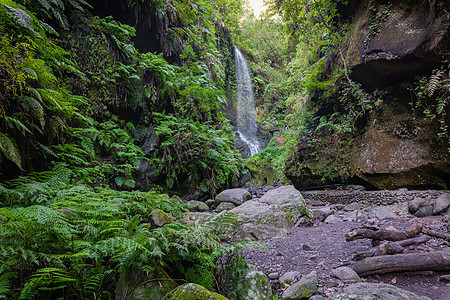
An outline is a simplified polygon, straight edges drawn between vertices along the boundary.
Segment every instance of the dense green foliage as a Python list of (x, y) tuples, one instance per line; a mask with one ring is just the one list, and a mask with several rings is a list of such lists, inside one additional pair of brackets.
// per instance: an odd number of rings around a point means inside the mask
[[(363, 131), (384, 100), (384, 92), (367, 91), (351, 78), (347, 53), (348, 20), (341, 15), (347, 0), (268, 0), (269, 10), (259, 19), (248, 13), (245, 0), (154, 0), (93, 1), (83, 0), (0, 0), (0, 227), (0, 299), (62, 298), (67, 299), (112, 299), (120, 280), (132, 270), (149, 277), (157, 274), (198, 283), (229, 296), (233, 295), (232, 286), (248, 265), (239, 253), (248, 243), (220, 247), (220, 241), (233, 233), (236, 222), (231, 214), (221, 214), (198, 227), (187, 227), (176, 221), (187, 211), (179, 196), (170, 197), (163, 193), (191, 193), (193, 198), (206, 199), (239, 180), (248, 168), (258, 184), (287, 183), (286, 173), (304, 178), (305, 184), (343, 182), (351, 176), (349, 151), (357, 135)], [(252, 75), (260, 134), (273, 137), (264, 150), (244, 162), (235, 148), (235, 134), (223, 110), (235, 91), (233, 43), (246, 55)], [(447, 57), (440, 68), (411, 86), (411, 107), (416, 117), (438, 122), (440, 142), (448, 145), (449, 62)], [(375, 37), (390, 13), (391, 3), (371, 7), (364, 47)], [(150, 216), (156, 210), (167, 217), (171, 223), (160, 226)], [(107, 16), (95, 16), (104, 8)], [(144, 38), (137, 35), (142, 30), (148, 35)], [(145, 53), (144, 48), (155, 49)]]
[[(171, 4), (155, 3), (157, 11), (170, 11), (175, 17), (168, 30), (180, 54), (181, 65), (174, 65), (167, 62), (162, 55), (139, 52), (131, 42), (135, 29), (111, 18), (90, 17), (83, 8), (84, 2), (59, 3), (60, 7), (48, 6), (47, 2), (32, 3), (24, 7), (14, 1), (5, 1), (1, 6), (2, 57), (0, 62), (5, 80), (1, 88), (2, 127), (0, 154), (4, 168), (12, 162), (21, 170), (41, 170), (51, 167), (51, 161), (63, 161), (83, 169), (85, 176), (97, 172), (95, 178), (85, 180), (108, 184), (114, 187), (135, 188), (135, 172), (142, 160), (150, 161), (158, 178), (168, 177), (164, 181), (170, 189), (175, 181), (187, 180), (190, 185), (201, 185), (202, 190), (214, 193), (218, 187), (228, 184), (233, 177), (239, 175), (237, 152), (233, 149), (234, 137), (221, 110), (224, 101), (224, 78), (221, 57), (217, 50), (214, 8), (209, 2), (199, 1), (195, 7), (181, 0)], [(132, 138), (138, 124), (157, 129), (163, 140), (169, 132), (162, 129), (170, 127), (164, 120), (179, 120), (191, 125), (177, 129), (180, 137), (190, 137), (195, 126), (214, 142), (219, 141), (213, 153), (209, 143), (193, 141), (179, 147), (163, 141), (150, 153), (135, 146)], [(61, 31), (65, 38), (60, 43), (55, 30), (44, 21), (58, 19), (60, 27), (65, 28), (70, 25), (67, 20), (73, 9), (85, 16), (81, 25), (73, 26), (71, 32)], [(163, 163), (172, 159), (187, 161), (185, 166), (177, 166)], [(190, 157), (166, 157), (176, 154), (175, 150)], [(188, 163), (189, 159), (199, 160), (196, 164)], [(124, 111), (139, 118), (124, 115)], [(4, 175), (11, 177), (14, 171)]]
[[(376, 89), (366, 90), (357, 82), (352, 79), (348, 54), (353, 41), (347, 39), (351, 30), (348, 17), (343, 15), (348, 1), (332, 1), (328, 0), (282, 1), (274, 0), (269, 2), (269, 10), (260, 20), (247, 19), (243, 24), (242, 31), (249, 54), (250, 67), (257, 97), (257, 106), (258, 120), (262, 127), (273, 132), (275, 139), (284, 141), (285, 146), (271, 155), (262, 154), (248, 160), (247, 164), (251, 170), (259, 169), (259, 173), (276, 173), (279, 178), (283, 178), (282, 173), (298, 176), (305, 186), (341, 182), (345, 182), (359, 170), (351, 170), (350, 164), (351, 148), (357, 138), (365, 129), (367, 124), (376, 122), (375, 115), (385, 100), (386, 95), (389, 91)], [(424, 78), (413, 88), (411, 104), (417, 117), (432, 120), (438, 119), (440, 128), (439, 138), (444, 145), (448, 142), (448, 63), (443, 63), (441, 70), (435, 70), (430, 78)], [(380, 27), (390, 14), (392, 3), (376, 4), (371, 2), (369, 7), (368, 28), (363, 47), (367, 48), (369, 42), (380, 32)], [(284, 161), (289, 162), (273, 164), (269, 161)]]
[(223, 250), (218, 249), (219, 240), (213, 231), (207, 231), (203, 228), (187, 227), (175, 222), (156, 229), (149, 217), (152, 209), (160, 209), (179, 218), (185, 210), (184, 205), (177, 197), (169, 198), (154, 191), (146, 192), (122, 192), (104, 188), (93, 188), (83, 184), (70, 184), (71, 170), (61, 164), (52, 171), (19, 178), (9, 183), (7, 187), (2, 187), (1, 203), (8, 207), (0, 209), (0, 221), (3, 229), (0, 235), (0, 258), (2, 262), (0, 268), (3, 289), (0, 295), (23, 299), (54, 297), (79, 299), (92, 298), (110, 298), (114, 293), (114, 289), (121, 272), (134, 269), (151, 274), (157, 267), (164, 267), (173, 275), (186, 273), (187, 279), (213, 288), (214, 261)]
[[(209, 1), (123, 1), (124, 9), (131, 9), (147, 5), (149, 17), (164, 23), (160, 33), (170, 38), (171, 49), (161, 49), (161, 53), (141, 53), (132, 42), (137, 30), (110, 17), (101, 18), (90, 14), (94, 2), (81, 0), (35, 1), (1, 0), (0, 5), (0, 160), (2, 180), (0, 187), (0, 225), (3, 229), (0, 235), (0, 298), (106, 299), (115, 297), (115, 290), (121, 274), (134, 269), (151, 276), (159, 267), (167, 270), (169, 275), (201, 284), (210, 289), (216, 288), (216, 260), (227, 251), (238, 259), (235, 248), (223, 249), (218, 245), (223, 232), (214, 227), (215, 221), (200, 228), (184, 226), (177, 222), (158, 227), (151, 222), (150, 213), (157, 208), (179, 219), (186, 210), (180, 199), (160, 194), (161, 188), (154, 189), (158, 184), (168, 189), (186, 184), (208, 195), (228, 185), (240, 175), (240, 157), (234, 147), (235, 136), (223, 113), (225, 77), (223, 57), (218, 51), (218, 40), (228, 33), (222, 26), (238, 26), (237, 18), (243, 10), (241, 1), (219, 1), (213, 4)], [(138, 175), (146, 171), (150, 174), (151, 181), (138, 184)], [(221, 215), (221, 224), (233, 223), (233, 218)], [(173, 64), (165, 57), (179, 56)], [(230, 3), (236, 7), (232, 11), (225, 9)]]

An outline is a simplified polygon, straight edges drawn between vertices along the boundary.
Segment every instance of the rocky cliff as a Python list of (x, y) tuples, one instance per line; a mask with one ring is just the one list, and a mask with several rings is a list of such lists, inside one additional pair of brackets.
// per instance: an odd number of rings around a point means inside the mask
[[(441, 68), (450, 50), (449, 27), (450, 8), (447, 1), (419, 1), (415, 0), (383, 1), (365, 1), (352, 5), (351, 20), (352, 29), (349, 35), (346, 53), (351, 78), (367, 92), (382, 95), (382, 101), (366, 116), (365, 123), (350, 140), (346, 155), (348, 159), (344, 167), (348, 169), (347, 180), (361, 182), (373, 188), (386, 189), (402, 187), (434, 187), (446, 189), (450, 186), (449, 151), (448, 136), (437, 138), (443, 124), (448, 124), (448, 93), (439, 99), (443, 102), (444, 111), (441, 115), (441, 124), (433, 117), (426, 117), (426, 105), (436, 105), (436, 103), (422, 103), (420, 109), (413, 109), (418, 98), (414, 89), (422, 76), (431, 76), (434, 70)], [(324, 182), (321, 172), (316, 166), (321, 166), (320, 162), (303, 162), (303, 167), (298, 168), (298, 159), (288, 162), (287, 174), (298, 189), (310, 185), (317, 185)], [(303, 174), (319, 174), (315, 181), (306, 182)], [(327, 184), (334, 180), (326, 180)]]

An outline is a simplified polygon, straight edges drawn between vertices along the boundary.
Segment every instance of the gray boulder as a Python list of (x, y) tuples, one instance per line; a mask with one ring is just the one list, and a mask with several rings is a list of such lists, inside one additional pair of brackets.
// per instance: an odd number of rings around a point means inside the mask
[(235, 292), (233, 299), (240, 300), (245, 300), (249, 299), (260, 300), (270, 299), (272, 296), (272, 292), (270, 283), (269, 279), (265, 276), (263, 272), (259, 271), (255, 266), (250, 265), (246, 273), (242, 279), (241, 278), (234, 288)]
[(216, 196), (215, 200), (217, 205), (218, 205), (223, 202), (228, 202), (232, 203), (236, 205), (240, 205), (246, 201), (251, 199), (252, 197), (250, 193), (247, 190), (243, 189), (238, 188), (234, 189), (228, 189), (223, 191)]
[(160, 209), (153, 209), (150, 214), (150, 221), (154, 226), (158, 227), (162, 227), (167, 224), (173, 223), (175, 220), (175, 218), (171, 215), (167, 213)]
[(437, 215), (435, 214), (445, 213), (450, 206), (450, 193), (444, 193), (435, 200), (435, 202), (433, 210), (433, 214)]
[(431, 216), (433, 213), (433, 206), (431, 205), (427, 205), (420, 207), (418, 211), (414, 214), (417, 217), (424, 217)]
[(381, 206), (377, 207), (374, 207), (374, 208), (370, 210), (368, 218), (383, 219), (396, 218), (397, 216), (398, 215), (387, 207)]
[(287, 186), (272, 190), (265, 194), (262, 198), (248, 201), (229, 211), (233, 213), (242, 224), (236, 231), (238, 238), (243, 238), (257, 240), (286, 235), (290, 232), (290, 228), (304, 215), (310, 217), (311, 214), (304, 201), (300, 193), (296, 189), (291, 186)]
[(224, 202), (220, 203), (216, 208), (215, 211), (219, 212), (226, 211), (230, 210), (236, 207), (233, 203), (229, 202)]
[(192, 200), (186, 203), (188, 206), (189, 211), (208, 211), (209, 209), (208, 205), (205, 203), (200, 201)]
[(300, 272), (296, 271), (289, 271), (291, 272), (287, 272), (280, 277), (280, 282), (289, 284), (295, 281), (296, 279), (297, 278), (301, 276)]
[(396, 287), (392, 285), (380, 283), (358, 283), (352, 284), (347, 287), (341, 292), (332, 295), (331, 300), (377, 300), (381, 299), (398, 300), (421, 300), (421, 297), (413, 293), (400, 288)]
[(301, 193), (297, 190), (291, 185), (283, 186), (276, 189), (270, 190), (263, 195), (260, 199), (260, 203), (265, 203), (271, 205), (271, 207), (277, 207), (286, 213), (293, 224), (302, 216), (305, 215), (312, 217), (311, 213), (307, 207)]
[(179, 220), (178, 220), (181, 224), (189, 226), (196, 226), (208, 221), (213, 218), (216, 214), (205, 212), (188, 212), (183, 214), (183, 218)]
[(343, 219), (339, 216), (335, 214), (328, 216), (325, 220), (324, 222), (328, 224), (333, 224), (338, 223), (343, 221)]
[(312, 208), (311, 211), (313, 215), (314, 220), (321, 222), (325, 220), (326, 218), (332, 214), (333, 214), (333, 210), (330, 207), (326, 206), (328, 207)]
[(295, 283), (290, 286), (283, 292), (282, 297), (283, 300), (293, 300), (308, 299), (316, 293), (318, 288), (318, 278), (316, 272), (312, 270), (312, 272), (308, 274), (303, 276), (299, 281)]
[(361, 205), (359, 203), (355, 202), (349, 204), (344, 206), (343, 210), (346, 211), (352, 211), (361, 209)]
[(345, 267), (340, 267), (335, 269), (332, 271), (332, 275), (340, 280), (345, 283), (355, 283), (360, 282), (362, 281), (358, 274), (357, 274), (352, 268), (348, 267), (343, 266)]
[(241, 225), (236, 229), (234, 237), (239, 239), (256, 240), (262, 240), (271, 238), (284, 236), (290, 233), (290, 225), (282, 224), (278, 223), (270, 225), (262, 225), (251, 223), (246, 223)]
[(427, 200), (423, 198), (417, 197), (416, 197), (408, 203), (408, 210), (411, 214), (415, 214), (419, 209)]
[[(185, 299), (194, 300), (202, 300), (206, 299), (211, 300), (226, 300), (229, 299), (217, 293), (208, 290), (202, 286), (192, 283), (187, 283), (180, 286), (169, 296), (168, 300), (187, 300)], [(149, 299), (154, 299), (152, 298), (146, 298)]]

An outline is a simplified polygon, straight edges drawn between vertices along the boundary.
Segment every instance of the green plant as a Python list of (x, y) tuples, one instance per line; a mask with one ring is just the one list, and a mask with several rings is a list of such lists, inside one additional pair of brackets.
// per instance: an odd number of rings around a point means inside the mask
[[(410, 89), (412, 97), (410, 104), (415, 114), (420, 113), (429, 121), (437, 120), (439, 124), (439, 132), (437, 133), (439, 140), (440, 140), (448, 144), (449, 139), (447, 113), (448, 115), (448, 105), (450, 101), (450, 61), (448, 58), (449, 54), (447, 54), (440, 69), (433, 70), (432, 74), (428, 77), (423, 77), (416, 83), (414, 87)], [(448, 149), (450, 152), (450, 147)]]
[[(117, 270), (124, 271), (135, 267), (145, 272), (150, 271), (157, 262), (163, 266), (168, 266), (170, 271), (177, 270), (189, 278), (195, 279), (194, 274), (208, 274), (211, 279), (214, 266), (213, 252), (218, 246), (218, 240), (215, 235), (200, 228), (186, 227), (178, 223), (169, 224), (160, 228), (153, 228), (147, 219), (150, 212), (156, 208), (162, 209), (178, 217), (185, 211), (184, 205), (175, 198), (170, 198), (160, 195), (156, 191), (144, 192), (121, 192), (103, 188), (93, 188), (83, 184), (67, 184), (70, 180), (70, 169), (63, 166), (51, 172), (39, 173), (13, 181), (2, 187), (1, 202), (11, 206), (0, 208), (0, 222), (3, 229), (0, 238), (4, 242), (0, 247), (0, 271), (1, 295), (14, 295), (18, 289), (20, 298), (28, 299), (34, 296), (45, 297), (53, 296), (90, 298), (115, 293), (110, 287), (117, 278)], [(9, 203), (12, 195), (16, 199), (13, 203)]]
[(229, 127), (220, 128), (212, 126), (207, 126), (200, 123), (184, 119), (178, 119), (173, 116), (161, 114), (154, 114), (157, 122), (156, 133), (161, 138), (161, 145), (155, 154), (154, 161), (158, 167), (158, 173), (166, 178), (166, 183), (169, 188), (173, 187), (176, 181), (182, 178), (187, 178), (188, 183), (199, 187), (202, 191), (207, 192), (214, 193), (219, 187), (228, 184), (233, 175), (239, 174), (239, 155), (233, 147), (234, 141), (232, 132)]

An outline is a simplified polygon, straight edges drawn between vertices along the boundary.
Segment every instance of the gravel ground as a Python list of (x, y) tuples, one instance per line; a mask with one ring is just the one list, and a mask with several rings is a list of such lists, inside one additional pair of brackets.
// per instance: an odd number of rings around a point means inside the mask
[[(314, 226), (292, 228), (291, 233), (287, 236), (265, 240), (269, 251), (262, 249), (254, 249), (246, 251), (244, 255), (249, 263), (256, 265), (267, 275), (274, 272), (279, 274), (280, 276), (289, 271), (298, 271), (303, 275), (315, 270), (320, 278), (319, 292), (326, 297), (343, 288), (344, 284), (337, 279), (331, 277), (331, 269), (344, 265), (349, 265), (353, 252), (367, 250), (373, 247), (368, 239), (349, 242), (345, 241), (345, 235), (350, 229), (362, 227), (360, 222), (342, 222), (334, 224), (319, 223)], [(434, 300), (450, 300), (450, 285), (439, 281), (439, 276), (445, 273), (429, 272), (414, 272), (394, 273), (364, 278), (367, 281), (389, 283), (422, 296), (427, 296)], [(434, 229), (444, 230), (441, 217), (418, 218), (402, 217), (401, 218), (382, 220), (378, 222), (381, 227), (393, 226), (398, 229), (403, 229), (419, 220)], [(419, 252), (438, 250), (448, 246), (441, 240), (433, 239), (425, 244), (406, 249), (406, 253)], [(272, 280), (272, 286), (275, 294), (280, 295), (287, 286), (281, 284), (276, 280)]]

